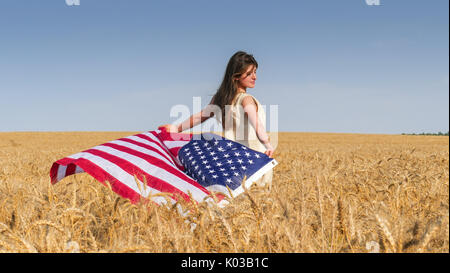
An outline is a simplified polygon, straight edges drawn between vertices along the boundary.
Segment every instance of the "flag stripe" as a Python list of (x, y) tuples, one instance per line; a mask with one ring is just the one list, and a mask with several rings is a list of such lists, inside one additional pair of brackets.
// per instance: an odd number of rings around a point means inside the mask
[(152, 134), (138, 134), (137, 137), (139, 137), (148, 141), (154, 142), (155, 143), (165, 151), (173, 160), (177, 166), (178, 167), (182, 167), (177, 158), (172, 155), (174, 154), (170, 153), (170, 152), (159, 139)]
[(58, 168), (57, 177), (57, 179), (58, 181), (64, 178), (66, 174), (67, 166), (62, 166), (64, 167)]
[[(156, 178), (156, 174), (160, 178), (162, 183), (160, 186), (167, 184), (167, 183), (173, 186), (173, 188), (168, 188), (163, 192), (178, 193), (175, 189), (178, 189), (186, 193), (190, 190), (195, 200), (201, 200), (209, 194), (207, 190), (201, 191), (203, 187), (193, 180), (189, 178), (192, 182), (191, 183), (174, 175), (163, 168), (151, 164), (143, 160), (139, 157), (133, 155), (126, 152), (123, 152), (114, 148), (102, 145), (89, 150), (88, 151), (104, 158), (118, 165), (127, 172), (131, 174), (139, 172), (142, 174), (145, 173)], [(149, 173), (145, 172), (144, 170), (153, 172)], [(102, 152), (100, 154), (96, 151)], [(125, 147), (121, 149), (126, 149)]]
[(131, 143), (133, 143), (139, 146), (141, 146), (145, 148), (150, 147), (157, 150), (159, 153), (163, 155), (174, 164), (176, 164), (175, 163), (170, 153), (160, 146), (159, 143), (154, 142), (156, 141), (150, 141), (141, 137), (138, 135), (130, 137), (129, 136), (128, 141)]
[[(134, 178), (125, 173), (121, 168), (110, 162), (102, 158), (89, 153), (83, 153), (83, 158), (73, 159), (81, 168), (91, 175), (96, 179), (106, 185), (106, 181), (109, 181), (114, 192), (115, 192), (121, 196), (130, 199), (131, 202), (135, 203), (140, 200), (141, 196), (137, 188)], [(114, 175), (110, 174), (113, 173)]]
[(245, 146), (229, 140), (206, 139), (203, 135), (183, 134), (174, 134), (159, 130), (140, 133), (108, 142), (58, 160), (54, 162), (50, 170), (51, 183), (55, 184), (63, 178), (76, 173), (86, 172), (105, 185), (108, 180), (114, 192), (134, 203), (138, 202), (142, 198), (161, 204), (169, 202), (175, 204), (179, 198), (199, 202), (212, 200), (209, 196), (213, 190), (223, 206), (229, 188), (238, 194), (242, 191), (235, 187), (241, 186), (243, 175), (247, 176), (247, 182), (255, 180), (274, 165), (265, 164), (270, 161), (266, 155), (255, 151), (250, 152)]
[[(68, 159), (64, 162), (71, 162), (67, 164), (73, 164), (77, 166), (77, 171), (85, 172), (89, 174), (97, 180), (106, 186), (107, 181), (110, 183), (112, 190), (122, 197), (129, 199), (133, 204), (140, 200), (142, 196), (137, 192), (126, 185), (121, 181), (112, 175), (106, 170), (99, 166), (104, 165), (104, 161), (98, 160), (93, 160), (92, 156), (89, 160), (85, 158), (72, 159)], [(167, 203), (167, 199), (161, 196), (150, 196), (150, 200), (158, 204), (163, 204)], [(55, 162), (52, 166), (51, 171), (51, 176), (54, 177), (59, 168), (65, 168), (66, 166), (60, 164)], [(152, 195), (162, 193), (154, 189), (151, 193)], [(113, 172), (118, 170), (113, 168), (108, 170)], [(173, 205), (176, 202), (171, 199), (169, 199)], [(56, 183), (55, 179), (52, 179), (52, 184)], [(98, 165), (93, 162), (95, 161), (99, 164)], [(89, 156), (83, 155), (87, 158)]]
[(76, 168), (75, 173), (82, 173), (85, 171), (77, 165)]
[[(95, 155), (100, 157), (116, 165), (131, 176), (136, 185), (136, 179), (141, 182), (139, 186), (134, 187), (132, 188), (146, 198), (150, 192), (147, 190), (150, 188), (155, 190), (159, 193), (160, 192), (165, 192), (169, 193), (174, 194), (171, 198), (177, 200), (179, 195), (183, 197), (184, 199), (189, 200), (189, 196), (182, 192), (178, 189), (160, 179), (149, 174), (144, 171), (138, 167), (119, 157), (103, 151), (97, 150), (98, 148), (89, 150), (88, 152)], [(146, 187), (144, 185), (143, 180), (144, 176), (147, 183)]]
[[(184, 167), (179, 160), (176, 153), (173, 153), (164, 145), (162, 137), (157, 135), (158, 134), (154, 131), (153, 131), (149, 133), (145, 133), (145, 135), (159, 142), (162, 147), (167, 151), (167, 153), (171, 155), (175, 162), (178, 168), (179, 168), (183, 171), (185, 171)], [(167, 135), (166, 133), (165, 135)]]
[(74, 174), (76, 169), (76, 165), (72, 164), (68, 164), (70, 165), (67, 165), (67, 170), (66, 168), (65, 176), (73, 175)]
[(164, 141), (164, 143), (169, 149), (169, 150), (173, 148), (178, 148), (183, 146), (187, 144), (188, 143), (190, 142), (188, 141)]
[[(199, 187), (204, 188), (190, 177), (183, 172), (178, 169), (173, 165), (169, 163), (162, 160), (158, 160), (158, 158), (151, 153), (147, 153), (139, 147), (134, 147), (126, 144), (115, 142), (117, 143), (109, 142), (111, 143), (106, 143), (101, 146), (107, 146), (115, 149), (135, 156), (138, 158), (146, 160), (146, 161), (154, 166), (148, 166), (148, 168), (157, 167), (161, 168), (168, 172), (189, 183), (195, 186), (195, 187)], [(207, 191), (204, 192), (207, 193)], [(132, 161), (135, 162), (137, 161)]]
[(174, 163), (159, 153), (157, 153), (153, 150), (149, 150), (149, 149), (138, 146), (131, 143), (120, 140), (116, 140), (118, 141), (112, 141), (108, 143), (102, 144), (105, 145), (118, 145), (124, 147), (126, 147), (133, 150), (141, 152), (141, 154), (147, 154), (154, 158), (155, 158), (156, 161), (159, 160), (170, 166), (174, 166)]

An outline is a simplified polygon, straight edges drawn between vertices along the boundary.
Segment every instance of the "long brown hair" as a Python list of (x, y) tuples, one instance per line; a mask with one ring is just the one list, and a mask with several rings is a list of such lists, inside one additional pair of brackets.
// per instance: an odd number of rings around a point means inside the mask
[(254, 65), (258, 69), (258, 64), (253, 55), (247, 53), (243, 51), (238, 51), (231, 57), (226, 68), (224, 77), (222, 82), (216, 93), (213, 97), (213, 104), (219, 106), (222, 112), (222, 126), (224, 129), (225, 113), (225, 106), (232, 104), (233, 100), (237, 94), (238, 87), (237, 83), (237, 79), (245, 72), (250, 65)]

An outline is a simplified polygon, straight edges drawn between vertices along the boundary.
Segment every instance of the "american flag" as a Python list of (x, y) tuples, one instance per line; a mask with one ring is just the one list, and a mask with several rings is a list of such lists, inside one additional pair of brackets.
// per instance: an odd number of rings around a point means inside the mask
[[(144, 198), (160, 204), (170, 201), (174, 204), (180, 197), (190, 202), (192, 197), (196, 202), (211, 201), (213, 193), (221, 206), (226, 204), (225, 196), (236, 196), (243, 192), (242, 183), (245, 176), (245, 187), (248, 187), (277, 164), (276, 160), (238, 143), (211, 133), (197, 134), (183, 134), (169, 133), (163, 130), (145, 132), (111, 141), (61, 159), (53, 163), (49, 173), (53, 185), (65, 177), (78, 173), (86, 172), (103, 184), (109, 183), (113, 191), (134, 203)], [(168, 199), (163, 196), (168, 195)]]

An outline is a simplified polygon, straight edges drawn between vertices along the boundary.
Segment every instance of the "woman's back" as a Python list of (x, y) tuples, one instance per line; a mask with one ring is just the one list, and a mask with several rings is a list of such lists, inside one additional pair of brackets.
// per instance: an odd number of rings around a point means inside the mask
[[(235, 141), (248, 147), (251, 149), (264, 153), (266, 151), (266, 147), (259, 140), (255, 129), (249, 121), (248, 117), (245, 113), (244, 108), (242, 105), (242, 100), (249, 96), (252, 98), (257, 106), (257, 110), (258, 122), (261, 122), (265, 127), (266, 119), (266, 115), (262, 106), (258, 100), (249, 94), (245, 93), (238, 93), (235, 98), (231, 106), (225, 110), (225, 128), (223, 134), (225, 138)], [(268, 185), (271, 187), (273, 173), (272, 169), (261, 178), (256, 181), (256, 185), (263, 186)]]
[(238, 93), (235, 98), (229, 110), (225, 109), (225, 127), (223, 135), (226, 138), (237, 142), (257, 151), (264, 153), (266, 149), (264, 145), (260, 142), (257, 136), (255, 129), (249, 121), (247, 116), (244, 111), (242, 104), (242, 100), (246, 97), (250, 96), (255, 102), (257, 106), (257, 113), (258, 119), (264, 126), (266, 121), (266, 116), (265, 112), (263, 108), (257, 99), (247, 93)]

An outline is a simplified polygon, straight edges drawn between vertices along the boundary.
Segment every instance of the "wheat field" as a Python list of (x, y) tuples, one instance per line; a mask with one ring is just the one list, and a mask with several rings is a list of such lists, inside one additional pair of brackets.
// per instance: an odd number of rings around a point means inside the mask
[(91, 147), (138, 132), (17, 132), (13, 133), (0, 133), (0, 252), (319, 252), (323, 253), (350, 252), (360, 253), (375, 252), (449, 252), (449, 136), (372, 135), (317, 133), (279, 133), (278, 146), (274, 156), (280, 164), (275, 168), (272, 189), (254, 187), (232, 200), (231, 204), (222, 209), (201, 204), (179, 204), (190, 209), (190, 216), (183, 218), (174, 207), (154, 205), (150, 203), (132, 204), (86, 174), (77, 174), (66, 178), (54, 185), (50, 184), (49, 172), (52, 162)]

